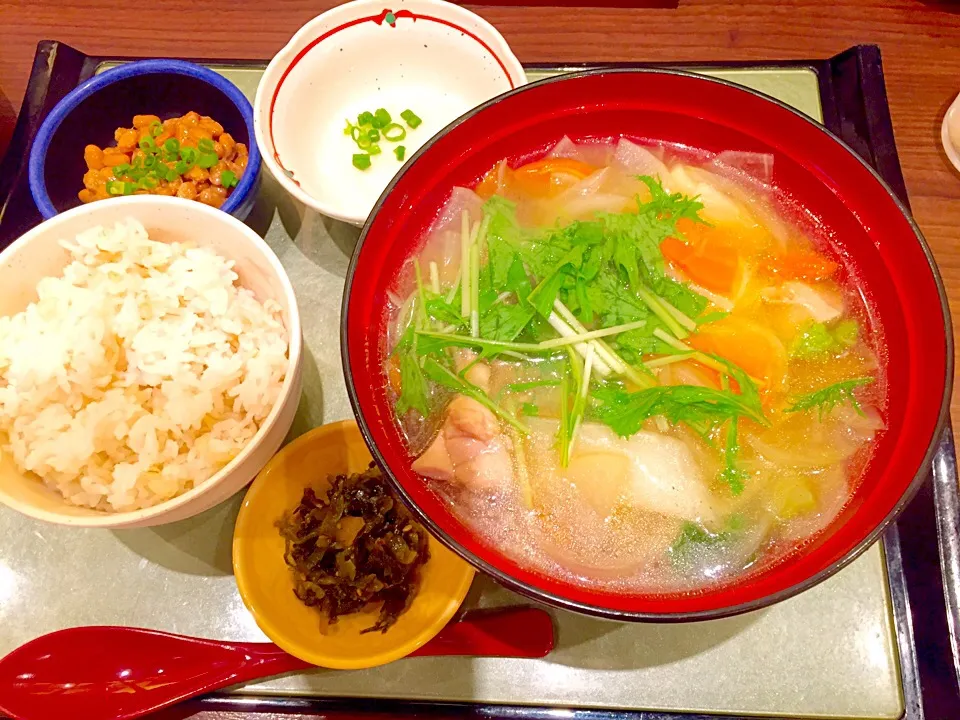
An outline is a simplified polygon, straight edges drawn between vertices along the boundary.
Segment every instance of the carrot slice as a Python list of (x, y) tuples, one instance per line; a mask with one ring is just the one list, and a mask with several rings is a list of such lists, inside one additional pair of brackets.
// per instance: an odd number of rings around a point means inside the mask
[(685, 243), (674, 237), (669, 237), (662, 241), (660, 248), (665, 258), (678, 267), (691, 280), (709, 290), (723, 294), (728, 294), (732, 292), (740, 270), (740, 258), (735, 248), (719, 237), (700, 232), (698, 237), (691, 237), (692, 233), (687, 236), (690, 242)]
[(402, 385), (400, 365), (399, 361), (396, 355), (391, 355), (387, 363), (387, 377), (390, 388), (398, 395), (402, 392)]
[(504, 167), (502, 179), (499, 161), (486, 173), (476, 187), (475, 191), (482, 199), (487, 200), (501, 190), (501, 183), (505, 184), (509, 184), (509, 177), (512, 171), (509, 167)]
[(546, 198), (553, 197), (595, 172), (595, 167), (571, 158), (546, 158), (520, 166), (513, 171), (511, 179), (512, 186), (516, 191), (534, 198)]
[(539, 199), (554, 197), (565, 189), (574, 185), (597, 170), (592, 166), (571, 158), (547, 158), (525, 164), (515, 169), (506, 167), (501, 171), (499, 162), (485, 174), (474, 190), (481, 198), (486, 199), (495, 194), (513, 192)]
[(795, 280), (816, 281), (830, 278), (838, 269), (840, 265), (827, 257), (813, 250), (794, 248), (784, 253), (765, 257), (761, 260), (760, 265), (761, 270), (786, 280)]
[(787, 362), (787, 354), (782, 342), (768, 329), (754, 322), (733, 316), (729, 316), (715, 322), (702, 326), (697, 333), (688, 339), (688, 343), (700, 351), (720, 356), (739, 366), (750, 375), (756, 378), (763, 379), (768, 387), (776, 387), (782, 382)]

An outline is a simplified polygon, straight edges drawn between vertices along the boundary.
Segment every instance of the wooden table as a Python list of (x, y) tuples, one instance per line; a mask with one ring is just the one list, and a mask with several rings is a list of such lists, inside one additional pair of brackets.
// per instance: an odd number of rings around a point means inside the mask
[[(953, 313), (960, 313), (960, 177), (952, 170), (939, 144), (939, 129), (944, 109), (960, 89), (960, 3), (943, 1), (783, 0), (730, 2), (703, 0), (680, 1), (678, 9), (520, 8), (470, 6), (499, 28), (522, 61), (689, 61), (826, 58), (856, 43), (876, 43), (881, 47), (897, 143), (914, 213), (936, 256), (949, 292)], [(0, 0), (0, 152), (5, 146), (26, 85), (36, 43), (42, 39), (58, 39), (92, 54), (260, 59), (271, 57), (304, 22), (336, 2), (327, 0), (231, 0), (200, 2), (196, 0), (152, 0), (148, 4), (111, 0)], [(194, 720), (267, 720), (267, 716), (201, 713)], [(960, 412), (960, 393), (954, 393), (952, 410)], [(150, 17), (149, 25), (139, 22), (141, 16)]]

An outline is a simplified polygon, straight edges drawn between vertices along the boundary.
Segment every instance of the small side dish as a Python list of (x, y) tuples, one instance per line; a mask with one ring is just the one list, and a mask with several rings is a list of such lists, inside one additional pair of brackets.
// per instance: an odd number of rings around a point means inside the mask
[[(405, 0), (392, 8), (374, 0), (355, 0), (335, 6), (304, 25), (270, 62), (259, 83), (254, 104), (254, 132), (264, 163), (281, 186), (301, 203), (332, 218), (361, 226), (403, 164), (438, 131), (482, 102), (526, 83), (523, 68), (497, 30), (481, 17), (453, 3), (436, 0)], [(382, 130), (371, 123), (365, 136), (349, 127), (344, 134), (344, 117), (358, 127), (357, 116), (376, 116), (376, 109), (388, 110), (396, 124), (385, 140)], [(418, 127), (401, 114), (409, 108), (423, 119)], [(376, 130), (380, 139), (371, 141), (369, 130)]]
[(430, 557), (428, 535), (392, 493), (376, 465), (372, 463), (367, 470), (358, 474), (342, 474), (332, 478), (324, 500), (311, 488), (306, 488), (298, 506), (277, 524), (286, 542), (285, 560), (291, 569), (295, 582), (294, 593), (302, 602), (321, 611), (324, 625), (336, 623), (339, 616), (359, 612), (372, 603), (381, 603), (378, 620), (362, 632), (386, 632), (409, 607), (418, 589), (421, 569)]
[(182, 116), (161, 121), (157, 115), (134, 115), (131, 127), (120, 127), (114, 132), (115, 146), (101, 148), (91, 143), (84, 148), (84, 159), (88, 169), (83, 178), (84, 189), (77, 193), (80, 201), (87, 203), (112, 197), (136, 194), (152, 194), (172, 196), (198, 201), (219, 208), (237, 185), (247, 166), (248, 150), (244, 143), (238, 142), (214, 119), (191, 111)]
[(123, 512), (147, 508), (179, 495), (211, 478), (249, 444), (279, 399), (288, 365), (289, 339), (277, 301), (260, 302), (251, 290), (238, 286), (232, 263), (209, 248), (152, 240), (139, 222), (130, 219), (110, 227), (97, 226), (61, 243), (73, 259), (58, 276), (41, 278), (36, 287), (37, 299), (15, 315), (0, 318), (0, 429), (3, 451), (10, 454), (18, 468), (59, 493), (69, 504), (110, 512)]
[[(434, 637), (454, 616), (469, 590), (474, 574), (472, 567), (407, 519), (406, 508), (396, 504), (388, 510), (387, 482), (369, 468), (373, 459), (355, 421), (339, 421), (315, 428), (287, 444), (267, 463), (248, 490), (236, 520), (233, 544), (233, 567), (240, 596), (265, 634), (285, 651), (318, 666), (341, 669), (357, 669), (381, 665), (406, 656)], [(391, 620), (388, 632), (371, 631), (384, 619), (384, 603), (366, 602), (330, 623), (326, 613), (297, 597), (302, 578), (290, 568), (290, 545), (277, 527), (284, 518), (316, 524), (317, 557), (307, 561), (314, 568), (312, 592), (334, 593), (348, 586), (334, 575), (354, 563), (357, 578), (372, 574), (367, 583), (399, 586), (415, 576), (415, 593), (396, 606), (405, 608)], [(393, 559), (381, 563), (384, 551), (394, 558), (411, 559), (422, 538), (430, 554), (417, 553), (412, 562), (398, 565)], [(347, 552), (323, 550), (326, 541), (321, 539), (321, 529), (328, 538), (332, 533)], [(391, 528), (405, 538), (402, 544), (386, 545), (382, 539)], [(299, 535), (293, 551), (300, 557), (309, 550), (307, 535)], [(369, 570), (375, 562), (396, 569), (397, 575), (386, 577), (380, 569)], [(336, 496), (336, 512), (328, 512), (325, 500)], [(290, 511), (306, 514), (308, 506), (310, 519), (295, 517)], [(314, 497), (301, 505), (308, 489)], [(377, 517), (381, 513), (388, 521), (381, 526)], [(409, 534), (417, 528), (416, 540)], [(339, 557), (341, 568), (334, 567)]]

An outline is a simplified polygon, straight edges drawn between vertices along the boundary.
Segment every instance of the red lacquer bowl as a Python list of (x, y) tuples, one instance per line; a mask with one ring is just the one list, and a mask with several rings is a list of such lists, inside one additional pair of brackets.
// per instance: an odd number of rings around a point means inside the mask
[[(808, 118), (765, 96), (725, 82), (679, 72), (630, 70), (591, 72), (538, 82), (499, 97), (458, 120), (430, 142), (386, 191), (364, 229), (352, 261), (344, 297), (342, 341), (343, 363), (351, 400), (369, 447), (410, 505), (438, 538), (481, 570), (523, 594), (568, 609), (624, 620), (691, 620), (718, 617), (763, 607), (806, 589), (846, 566), (869, 546), (904, 507), (925, 476), (935, 444), (948, 413), (953, 361), (951, 326), (944, 289), (931, 254), (915, 224), (887, 186), (850, 148)], [(786, 559), (753, 574), (695, 594), (629, 595), (587, 589), (530, 571), (475, 538), (415, 473), (388, 400), (383, 370), (386, 296), (404, 262), (416, 251), (454, 185), (474, 184), (495, 162), (505, 157), (514, 165), (540, 156), (566, 135), (575, 141), (610, 138), (652, 138), (714, 151), (737, 150), (774, 155), (774, 183), (803, 207), (813, 222), (821, 223), (854, 267), (885, 337), (888, 351), (888, 429), (882, 434), (854, 497), (828, 528)]]

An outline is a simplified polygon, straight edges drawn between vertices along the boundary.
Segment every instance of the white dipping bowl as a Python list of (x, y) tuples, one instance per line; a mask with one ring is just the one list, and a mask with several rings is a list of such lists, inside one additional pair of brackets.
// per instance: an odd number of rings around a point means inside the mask
[(299, 402), (301, 386), (302, 330), (295, 296), (291, 283), (275, 254), (258, 235), (233, 216), (197, 202), (170, 197), (139, 195), (92, 203), (63, 212), (33, 228), (0, 253), (0, 316), (12, 316), (37, 299), (36, 285), (41, 278), (60, 275), (72, 257), (59, 243), (95, 226), (107, 226), (131, 217), (143, 224), (151, 239), (167, 242), (186, 241), (209, 248), (234, 262), (239, 284), (251, 290), (259, 300), (272, 299), (279, 303), (289, 336), (288, 366), (279, 399), (253, 438), (236, 457), (221, 470), (183, 494), (149, 508), (136, 511), (110, 513), (72, 505), (37, 478), (20, 473), (9, 453), (0, 453), (0, 502), (38, 520), (80, 527), (125, 528), (161, 525), (190, 517), (221, 503), (249, 483), (277, 451), (291, 426)]
[[(387, 185), (402, 165), (392, 152), (398, 143), (406, 148), (405, 161), (442, 128), (477, 105), (527, 82), (522, 66), (500, 34), (482, 18), (458, 6), (439, 0), (356, 0), (329, 10), (303, 26), (269, 64), (258, 87), (254, 107), (255, 136), (266, 166), (288, 192), (304, 204), (328, 216), (361, 226)], [(383, 107), (391, 113), (392, 119), (406, 128), (407, 134), (401, 143), (380, 140), (381, 154), (372, 157), (371, 167), (361, 172), (352, 165), (352, 155), (362, 152), (344, 132), (347, 118), (354, 124), (359, 113)], [(408, 108), (424, 121), (412, 131), (398, 115)]]

